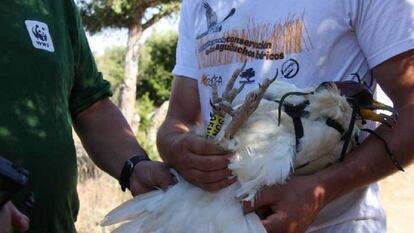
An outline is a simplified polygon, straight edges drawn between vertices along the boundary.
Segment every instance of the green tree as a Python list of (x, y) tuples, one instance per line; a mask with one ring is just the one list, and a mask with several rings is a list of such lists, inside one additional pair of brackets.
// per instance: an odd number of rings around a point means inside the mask
[(98, 65), (99, 69), (103, 74), (104, 78), (110, 82), (111, 84), (114, 95), (113, 98), (116, 102), (119, 98), (119, 92), (120, 86), (123, 80), (124, 74), (124, 69), (125, 61), (124, 63), (125, 53), (125, 47), (112, 47), (114, 48), (107, 49), (104, 54), (99, 56), (95, 56), (97, 65)]
[[(175, 64), (175, 56), (178, 37), (177, 32), (162, 32), (164, 33), (153, 32), (143, 45), (141, 50), (140, 59), (137, 90), (137, 98), (140, 103), (137, 108), (139, 112), (141, 122), (140, 129), (144, 131), (149, 126), (151, 113), (165, 101), (169, 98), (173, 76), (171, 72)], [(119, 93), (120, 86), (122, 82), (124, 70), (124, 60), (125, 48), (121, 47), (113, 47), (105, 51), (103, 55), (96, 56), (96, 61), (99, 69), (103, 74), (105, 79), (111, 82), (114, 94), (115, 101)]]
[(153, 101), (156, 106), (160, 106), (164, 102), (169, 99), (170, 92), (173, 76), (171, 72), (175, 64), (175, 56), (178, 37), (177, 32), (169, 32), (161, 33), (153, 32), (144, 45), (141, 55), (139, 78), (137, 95), (140, 99), (146, 94)]
[(129, 122), (131, 122), (134, 114), (136, 95), (136, 90), (140, 49), (140, 40), (144, 31), (164, 17), (169, 16), (179, 10), (181, 0), (78, 0), (81, 11), (81, 15), (86, 26), (86, 30), (92, 33), (98, 32), (105, 28), (128, 28), (128, 40), (125, 54), (124, 77), (120, 90), (119, 106), (122, 111)]

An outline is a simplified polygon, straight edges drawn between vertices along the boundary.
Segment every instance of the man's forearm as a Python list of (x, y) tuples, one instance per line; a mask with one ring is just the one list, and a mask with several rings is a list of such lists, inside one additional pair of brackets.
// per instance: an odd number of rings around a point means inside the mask
[(171, 146), (178, 140), (186, 133), (190, 132), (190, 126), (182, 122), (171, 117), (167, 117), (166, 119), (160, 128), (157, 135), (157, 147), (162, 158), (167, 164), (172, 165), (173, 161), (171, 150)]
[(186, 77), (176, 76), (173, 81), (168, 112), (165, 120), (158, 131), (157, 138), (157, 146), (160, 154), (164, 161), (171, 165), (173, 159), (174, 153), (171, 153), (172, 145), (176, 142), (188, 132), (189, 132), (192, 126), (201, 122), (201, 115), (197, 81)]
[[(380, 140), (371, 135), (362, 145), (356, 148), (349, 153), (343, 162), (330, 167), (316, 174), (321, 182), (321, 186), (325, 192), (325, 202), (328, 203), (333, 200), (344, 194), (370, 184), (398, 171), (387, 154), (383, 144)], [(414, 116), (414, 104), (408, 104), (399, 108), (400, 116), (396, 126), (391, 129), (384, 126), (381, 126), (376, 130), (386, 141), (391, 150), (403, 167), (409, 165), (414, 159), (414, 143), (411, 142), (414, 135), (414, 124), (411, 123)]]
[(82, 142), (86, 150), (94, 162), (102, 169), (115, 178), (119, 178), (124, 162), (132, 156), (139, 153), (144, 153), (144, 152), (137, 142), (134, 134), (127, 122), (119, 110), (110, 100), (106, 99), (98, 102), (81, 113), (74, 117), (74, 127)]

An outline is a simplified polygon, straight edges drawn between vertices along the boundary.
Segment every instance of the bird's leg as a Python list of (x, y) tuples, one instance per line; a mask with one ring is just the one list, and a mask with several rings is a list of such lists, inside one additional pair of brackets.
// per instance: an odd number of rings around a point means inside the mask
[(225, 90), (223, 94), (223, 98), (229, 102), (232, 103), (235, 97), (243, 90), (244, 86), (244, 84), (239, 88), (234, 88), (235, 81), (236, 81), (241, 72), (245, 69), (247, 62), (247, 60), (246, 60), (241, 68), (235, 70), (233, 73), (231, 78), (228, 82), (226, 86)]
[(270, 84), (276, 80), (276, 76), (272, 79), (266, 79), (259, 85), (259, 89), (253, 91), (248, 94), (245, 99), (242, 105), (235, 110), (234, 110), (232, 115), (232, 119), (230, 123), (226, 129), (224, 137), (227, 139), (232, 139), (233, 137), (241, 127), (243, 124), (257, 108), (266, 91)]
[(211, 103), (213, 110), (213, 114), (216, 115), (223, 117), (227, 114), (233, 115), (232, 114), (233, 110), (231, 106), (236, 96), (243, 90), (244, 86), (245, 85), (243, 85), (238, 88), (234, 88), (235, 81), (236, 81), (238, 77), (245, 67), (246, 66), (246, 62), (244, 62), (243, 66), (240, 68), (235, 70), (232, 75), (231, 79), (229, 80), (223, 93), (222, 97), (219, 97), (217, 89), (217, 84), (213, 82), (212, 91), (212, 99)]
[(212, 86), (212, 98), (210, 102), (213, 110), (213, 114), (211, 117), (207, 130), (207, 138), (214, 139), (217, 134), (219, 133), (224, 122), (224, 118), (226, 114), (233, 115), (234, 111), (232, 107), (232, 103), (237, 95), (244, 89), (244, 84), (238, 88), (234, 88), (234, 85), (237, 79), (240, 74), (244, 69), (247, 61), (245, 61), (242, 67), (234, 71), (231, 78), (228, 82), (221, 98), (218, 94), (217, 85), (218, 84), (214, 82)]
[(217, 88), (217, 84), (215, 83), (213, 83), (212, 90), (212, 99), (210, 102), (213, 111), (213, 115), (224, 117), (226, 113), (232, 114), (231, 113), (233, 110), (231, 106), (231, 102), (228, 101), (224, 98), (219, 96), (218, 93)]
[(214, 82), (212, 84), (212, 104), (216, 104), (222, 101), (221, 97), (219, 97), (217, 88), (217, 84), (218, 83)]

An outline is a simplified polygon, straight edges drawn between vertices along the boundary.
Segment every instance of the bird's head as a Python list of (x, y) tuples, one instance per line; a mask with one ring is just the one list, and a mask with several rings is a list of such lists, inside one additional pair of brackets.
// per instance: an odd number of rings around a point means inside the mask
[[(367, 87), (363, 84), (358, 82), (352, 81), (343, 81), (339, 82), (325, 82), (321, 84), (316, 88), (315, 92), (321, 91), (323, 90), (338, 89), (341, 95), (345, 97), (350, 105), (355, 109), (360, 117), (364, 120), (370, 120), (384, 124), (391, 127), (395, 124), (398, 116), (398, 112), (392, 107), (377, 101), (374, 99), (372, 94)], [(378, 110), (382, 110), (391, 114), (389, 115), (375, 112)]]

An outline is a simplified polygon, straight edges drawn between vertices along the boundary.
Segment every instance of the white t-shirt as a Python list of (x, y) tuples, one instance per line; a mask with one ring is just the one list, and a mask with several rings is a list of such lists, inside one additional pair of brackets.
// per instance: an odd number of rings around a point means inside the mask
[[(173, 74), (195, 79), (198, 83), (203, 121), (206, 125), (210, 118), (211, 108), (209, 104), (212, 82), (217, 82), (220, 94), (234, 70), (241, 67), (242, 63), (247, 59), (247, 66), (237, 81), (236, 87), (245, 82), (245, 88), (238, 98), (240, 98), (253, 89), (266, 77), (273, 78), (277, 72), (279, 80), (293, 83), (299, 87), (315, 86), (324, 81), (355, 79), (357, 73), (370, 89), (375, 89), (375, 81), (371, 76), (371, 69), (393, 56), (414, 48), (414, 0), (256, 0), (183, 0), (176, 65)], [(310, 230), (358, 219), (384, 219), (384, 215), (378, 200), (378, 189), (375, 184), (367, 188), (344, 196), (324, 208)]]

